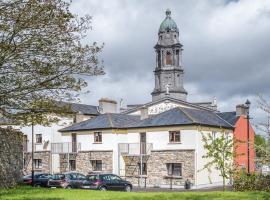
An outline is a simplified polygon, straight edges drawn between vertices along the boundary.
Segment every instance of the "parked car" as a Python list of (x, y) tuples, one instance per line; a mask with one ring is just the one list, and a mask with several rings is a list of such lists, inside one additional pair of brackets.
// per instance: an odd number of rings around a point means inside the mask
[(55, 187), (68, 189), (77, 188), (83, 188), (87, 189), (90, 188), (90, 183), (87, 179), (85, 175), (79, 173), (73, 172), (67, 172), (69, 173), (57, 174), (53, 175), (49, 180), (48, 183), (48, 187)]
[(129, 192), (131, 191), (133, 186), (132, 185), (129, 181), (124, 180), (118, 176), (113, 174), (90, 174), (92, 175), (88, 175), (87, 178), (89, 180), (90, 184), (90, 189), (101, 190), (105, 191), (106, 190), (124, 191)]
[[(51, 174), (45, 173), (35, 173), (34, 176), (34, 186), (37, 187), (47, 187), (48, 183), (48, 181), (52, 176)], [(32, 175), (27, 175), (23, 177), (23, 183), (27, 184), (28, 185), (32, 185)]]

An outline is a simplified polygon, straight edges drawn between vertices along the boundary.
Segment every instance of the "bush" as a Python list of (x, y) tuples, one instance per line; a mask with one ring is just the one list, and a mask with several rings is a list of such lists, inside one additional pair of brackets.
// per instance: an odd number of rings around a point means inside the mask
[(270, 192), (270, 175), (265, 176), (261, 174), (259, 174), (253, 173), (249, 175), (246, 173), (240, 173), (235, 176), (234, 181), (233, 187), (235, 191), (266, 191)]

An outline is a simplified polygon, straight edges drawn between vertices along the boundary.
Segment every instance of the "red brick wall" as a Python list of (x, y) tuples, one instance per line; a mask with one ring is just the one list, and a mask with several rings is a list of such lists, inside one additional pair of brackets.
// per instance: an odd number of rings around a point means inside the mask
[[(241, 169), (243, 165), (247, 170), (248, 157), (247, 153), (248, 151), (247, 138), (247, 119), (245, 119), (245, 116), (241, 116), (237, 122), (235, 126), (234, 134), (234, 138), (237, 140), (240, 140), (240, 142), (237, 142), (235, 146), (235, 150), (238, 155), (235, 159), (235, 164), (237, 164)], [(250, 130), (249, 128), (250, 135), (249, 133), (250, 143), (250, 172), (253, 172), (255, 168), (254, 161), (255, 154), (254, 147), (254, 134), (255, 136), (254, 130), (250, 124)]]

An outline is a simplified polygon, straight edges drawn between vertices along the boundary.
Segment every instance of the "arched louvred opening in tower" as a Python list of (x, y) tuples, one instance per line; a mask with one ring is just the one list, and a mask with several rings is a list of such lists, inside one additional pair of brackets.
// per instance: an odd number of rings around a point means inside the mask
[(172, 65), (172, 56), (170, 52), (168, 51), (166, 54), (166, 65)]
[(177, 48), (176, 53), (176, 65), (179, 66), (179, 58), (180, 60), (179, 55), (179, 50)]

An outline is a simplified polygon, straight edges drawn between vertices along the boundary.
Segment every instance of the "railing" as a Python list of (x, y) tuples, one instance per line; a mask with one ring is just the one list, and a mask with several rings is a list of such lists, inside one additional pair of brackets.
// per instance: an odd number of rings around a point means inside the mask
[(81, 150), (81, 144), (79, 143), (65, 142), (63, 143), (51, 143), (51, 153), (76, 153)]
[[(49, 151), (50, 149), (50, 147), (49, 142), (44, 142), (42, 143), (34, 143), (34, 151)], [(23, 152), (32, 152), (32, 142), (26, 142), (28, 143), (23, 143)]]
[(150, 143), (120, 143), (119, 146), (119, 150), (120, 154), (131, 155), (146, 155), (150, 154), (152, 149), (153, 149), (153, 145)]

